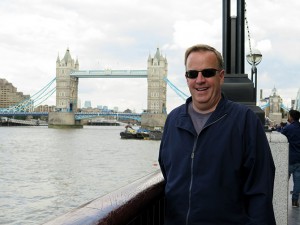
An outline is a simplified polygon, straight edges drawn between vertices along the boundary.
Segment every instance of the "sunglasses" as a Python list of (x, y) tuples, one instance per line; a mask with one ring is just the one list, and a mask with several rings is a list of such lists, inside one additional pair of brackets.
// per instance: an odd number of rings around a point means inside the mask
[(203, 77), (207, 78), (215, 76), (217, 71), (219, 71), (219, 70), (211, 68), (207, 68), (209, 69), (204, 69), (201, 71), (196, 70), (192, 70), (186, 71), (186, 74), (185, 75), (187, 78), (194, 79), (198, 77), (199, 72), (201, 72)]

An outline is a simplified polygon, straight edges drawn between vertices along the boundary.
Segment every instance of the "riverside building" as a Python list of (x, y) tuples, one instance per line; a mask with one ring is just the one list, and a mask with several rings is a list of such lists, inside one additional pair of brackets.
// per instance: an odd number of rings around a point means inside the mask
[(23, 92), (18, 92), (16, 87), (14, 87), (12, 83), (9, 82), (5, 79), (0, 78), (0, 108), (7, 108), (11, 106), (19, 103), (25, 100), (30, 98), (30, 95), (24, 95)]

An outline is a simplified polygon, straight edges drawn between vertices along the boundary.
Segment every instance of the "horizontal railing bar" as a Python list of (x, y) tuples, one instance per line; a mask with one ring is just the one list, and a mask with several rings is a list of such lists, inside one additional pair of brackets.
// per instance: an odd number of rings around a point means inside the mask
[(131, 222), (148, 207), (152, 207), (153, 204), (163, 197), (164, 189), (164, 181), (160, 171), (156, 171), (128, 185), (108, 194), (87, 203), (63, 215), (44, 224), (45, 225), (118, 225), (125, 225)]

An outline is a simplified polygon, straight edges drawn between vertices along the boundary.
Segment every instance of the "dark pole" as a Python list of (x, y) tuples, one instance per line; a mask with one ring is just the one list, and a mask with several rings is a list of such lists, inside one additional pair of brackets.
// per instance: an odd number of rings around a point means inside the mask
[(237, 0), (237, 22), (236, 27), (237, 33), (236, 31), (237, 36), (236, 57), (236, 72), (239, 74), (244, 74), (245, 52), (244, 30), (245, 28), (245, 0)]
[(230, 44), (229, 46), (231, 55), (230, 56), (230, 73), (235, 75), (235, 77), (238, 73), (237, 72), (237, 45), (238, 41), (237, 36), (237, 28), (236, 30), (237, 24), (237, 18), (232, 16), (231, 18), (230, 16), (231, 28), (231, 37)]
[(224, 63), (224, 67), (226, 74), (230, 74), (231, 72), (231, 47), (230, 49), (231, 43), (231, 32), (230, 13), (230, 8), (231, 10), (230, 4), (230, 0), (223, 0), (223, 43), (222, 41)]
[(244, 31), (245, 33), (245, 0), (234, 0), (237, 4), (237, 16), (231, 16), (231, 0), (223, 0), (223, 44), (223, 52), (224, 64), (225, 72), (224, 85), (222, 85), (222, 91), (225, 95), (229, 99), (233, 101), (239, 102), (248, 106), (257, 114), (263, 125), (264, 123), (264, 111), (259, 108), (256, 104), (257, 92), (257, 71), (255, 67), (251, 69), (251, 81), (245, 73), (245, 39), (244, 41), (245, 36)]
[(245, 27), (244, 23), (245, 19), (245, 0), (237, 0), (237, 14), (236, 18), (231, 16), (231, 0), (223, 0), (223, 54), (226, 74), (244, 74), (245, 46), (244, 36), (245, 37), (244, 31)]

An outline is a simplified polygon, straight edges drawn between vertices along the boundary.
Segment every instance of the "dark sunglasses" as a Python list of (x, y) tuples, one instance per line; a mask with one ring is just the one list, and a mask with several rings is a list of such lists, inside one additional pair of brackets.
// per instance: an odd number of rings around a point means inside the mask
[(195, 70), (191, 70), (185, 72), (187, 73), (185, 75), (187, 78), (194, 79), (198, 77), (199, 72), (201, 72), (203, 77), (207, 78), (215, 76), (217, 71), (219, 71), (219, 70), (211, 68), (207, 69), (203, 69), (202, 71)]

